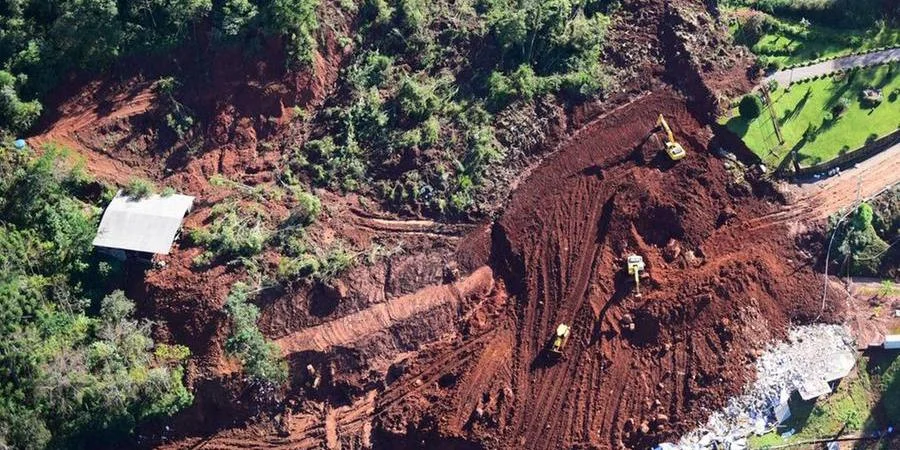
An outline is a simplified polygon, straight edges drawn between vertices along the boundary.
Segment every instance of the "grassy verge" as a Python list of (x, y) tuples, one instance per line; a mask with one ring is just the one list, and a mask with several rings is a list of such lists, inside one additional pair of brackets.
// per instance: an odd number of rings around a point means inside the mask
[[(786, 89), (781, 87), (772, 92), (773, 108), (785, 139), (784, 145), (778, 145), (771, 117), (765, 111), (758, 117), (750, 121), (738, 116), (736, 109), (726, 124), (728, 128), (742, 138), (746, 145), (768, 165), (778, 165), (793, 149), (797, 149), (800, 166), (809, 166), (825, 162), (845, 153), (862, 147), (872, 135), (881, 137), (897, 129), (900, 122), (900, 101), (897, 97), (900, 92), (900, 65), (894, 64), (859, 70), (856, 74), (841, 74), (795, 84)], [(862, 91), (870, 86), (881, 90), (884, 100), (876, 107), (866, 106), (862, 99)], [(835, 106), (842, 102), (847, 106), (840, 115), (833, 113)], [(812, 126), (813, 132), (808, 132)]]
[(804, 27), (799, 21), (771, 18), (772, 27), (751, 49), (755, 54), (765, 56), (771, 61), (776, 61), (782, 66), (787, 66), (821, 58), (828, 58), (847, 55), (853, 52), (862, 51), (883, 47), (891, 47), (900, 45), (900, 29), (889, 27), (883, 24), (869, 29), (840, 29), (814, 24)]

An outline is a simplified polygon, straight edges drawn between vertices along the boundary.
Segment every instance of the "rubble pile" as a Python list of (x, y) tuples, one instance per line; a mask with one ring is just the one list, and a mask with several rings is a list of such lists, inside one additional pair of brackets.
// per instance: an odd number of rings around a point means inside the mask
[(788, 341), (772, 346), (761, 355), (756, 364), (757, 379), (742, 396), (731, 399), (726, 407), (712, 414), (706, 424), (687, 434), (676, 444), (666, 443), (658, 445), (657, 450), (700, 450), (711, 449), (742, 450), (748, 448), (747, 437), (753, 433), (761, 434), (769, 430), (788, 417), (787, 400), (790, 395), (812, 379), (829, 380), (836, 371), (840, 372), (842, 361), (852, 361), (855, 356), (853, 340), (843, 326), (820, 324), (794, 328), (790, 331)]

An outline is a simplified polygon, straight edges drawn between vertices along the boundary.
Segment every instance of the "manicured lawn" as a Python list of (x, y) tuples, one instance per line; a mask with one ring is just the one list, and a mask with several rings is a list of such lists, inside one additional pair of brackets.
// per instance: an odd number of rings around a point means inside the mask
[[(897, 129), (900, 124), (900, 64), (894, 62), (891, 66), (881, 66), (859, 70), (855, 76), (840, 75), (794, 84), (787, 89), (780, 87), (771, 94), (775, 113), (785, 139), (785, 144), (779, 147), (770, 115), (764, 110), (761, 115), (749, 123), (738, 115), (737, 110), (731, 111), (732, 117), (726, 121), (727, 127), (743, 139), (746, 145), (769, 166), (777, 166), (793, 148), (799, 148), (798, 153), (801, 166), (809, 166), (830, 160), (849, 149), (854, 150), (863, 146), (870, 135), (883, 136)], [(860, 93), (867, 87), (880, 88), (884, 98), (881, 104), (874, 108), (864, 107)], [(825, 121), (826, 117), (842, 97), (850, 102), (845, 112), (835, 119)], [(820, 129), (810, 141), (803, 138), (804, 133), (810, 125)]]
[(853, 52), (883, 47), (891, 47), (900, 45), (900, 29), (883, 26), (879, 28), (856, 30), (838, 29), (812, 24), (806, 30), (796, 21), (785, 19), (774, 19), (776, 25), (751, 48), (754, 53), (767, 56), (771, 60), (779, 61), (785, 66), (822, 58), (846, 55)]

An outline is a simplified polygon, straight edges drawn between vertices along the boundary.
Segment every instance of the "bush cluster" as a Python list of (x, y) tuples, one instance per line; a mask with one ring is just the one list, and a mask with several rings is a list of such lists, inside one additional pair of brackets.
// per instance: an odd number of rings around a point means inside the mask
[(477, 214), (490, 183), (491, 169), (506, 156), (505, 148), (494, 138), (493, 114), (518, 102), (528, 102), (550, 94), (575, 102), (602, 94), (611, 81), (600, 61), (608, 19), (601, 11), (603, 2), (580, 0), (523, 1), (495, 0), (471, 4), (467, 2), (399, 0), (367, 0), (360, 7), (361, 23), (356, 41), (363, 43), (344, 73), (346, 93), (341, 104), (327, 110), (316, 119), (324, 125), (322, 134), (290, 150), (283, 179), (296, 183), (305, 178), (317, 185), (348, 191), (370, 191), (398, 210), (441, 215)]
[(218, 259), (230, 260), (251, 257), (261, 252), (270, 233), (264, 226), (264, 215), (261, 210), (248, 205), (242, 207), (236, 202), (225, 202), (212, 207), (208, 225), (204, 227), (192, 230), (189, 235), (192, 242), (206, 247), (206, 251), (198, 257), (195, 263), (203, 265)]
[(29, 449), (60, 448), (116, 447), (141, 421), (173, 414), (193, 401), (182, 380), (184, 352), (163, 352), (165, 359), (154, 353), (149, 324), (133, 318), (134, 304), (120, 291), (109, 291), (123, 277), (115, 262), (103, 260), (91, 250), (100, 209), (77, 196), (90, 181), (67, 165), (58, 150), (48, 147), (38, 159), (14, 149), (5, 140), (0, 147), (0, 335), (0, 447)]
[(246, 374), (258, 382), (280, 385), (287, 380), (287, 364), (281, 357), (278, 347), (273, 343), (266, 340), (257, 325), (260, 313), (258, 307), (250, 302), (251, 293), (249, 287), (242, 283), (236, 283), (232, 287), (225, 304), (225, 310), (232, 322), (232, 328), (226, 343), (226, 351), (240, 360)]

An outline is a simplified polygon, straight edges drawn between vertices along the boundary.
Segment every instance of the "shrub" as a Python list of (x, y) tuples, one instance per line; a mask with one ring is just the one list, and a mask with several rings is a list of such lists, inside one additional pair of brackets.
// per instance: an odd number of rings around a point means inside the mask
[(761, 99), (756, 94), (746, 94), (741, 100), (738, 107), (739, 112), (741, 117), (748, 121), (754, 119), (760, 115), (763, 107)]
[(211, 223), (205, 227), (192, 230), (189, 235), (190, 239), (196, 244), (205, 246), (208, 252), (195, 262), (211, 261), (216, 258), (233, 258), (250, 257), (260, 252), (269, 235), (269, 231), (263, 228), (261, 212), (252, 208), (243, 207), (239, 211), (237, 203), (227, 203), (214, 206), (210, 217)]
[(810, 123), (807, 127), (802, 136), (804, 140), (811, 142), (815, 141), (817, 135), (819, 131), (819, 127), (815, 126), (814, 124)]
[(129, 182), (123, 189), (123, 194), (135, 200), (146, 198), (155, 193), (155, 188), (151, 181), (141, 178), (132, 178)]
[(837, 117), (841, 116), (845, 112), (846, 112), (850, 105), (850, 101), (846, 98), (842, 97), (836, 103), (832, 110), (833, 115)]
[(225, 310), (232, 323), (232, 328), (226, 343), (226, 351), (239, 359), (246, 374), (258, 382), (280, 385), (287, 380), (287, 365), (280, 355), (278, 347), (274, 343), (268, 342), (257, 326), (260, 313), (258, 308), (250, 302), (250, 288), (244, 284), (239, 282), (234, 284), (225, 302)]
[(878, 139), (878, 135), (874, 133), (871, 133), (873, 134), (868, 135), (865, 142), (866, 145), (870, 145), (874, 143)]
[(301, 192), (297, 194), (297, 206), (292, 210), (288, 221), (293, 224), (299, 224), (305, 226), (311, 225), (317, 218), (321, 212), (322, 207), (320, 200), (313, 194), (306, 192)]
[(438, 109), (440, 102), (435, 92), (435, 86), (430, 83), (424, 83), (417, 81), (411, 77), (405, 77), (401, 83), (397, 98), (401, 111), (406, 117), (418, 122), (426, 119), (432, 115)]
[(292, 62), (308, 65), (312, 63), (316, 44), (313, 34), (319, 27), (316, 12), (319, 0), (273, 0), (269, 5), (268, 14), (270, 18), (266, 23), (272, 28), (274, 32), (284, 37), (287, 50)]

